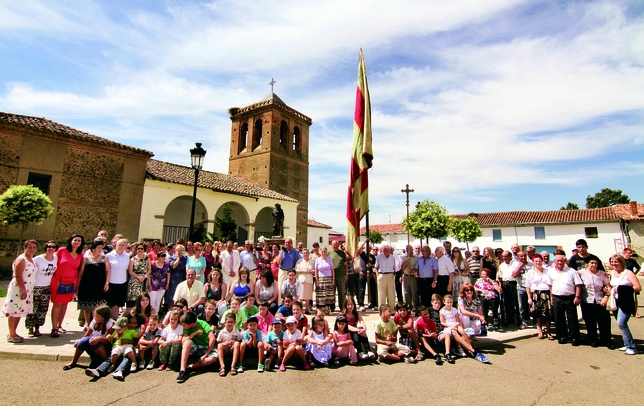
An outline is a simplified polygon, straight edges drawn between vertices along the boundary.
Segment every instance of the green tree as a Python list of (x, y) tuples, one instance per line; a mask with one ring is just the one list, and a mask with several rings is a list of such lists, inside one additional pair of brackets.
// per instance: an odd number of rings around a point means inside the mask
[(0, 219), (4, 224), (9, 225), (21, 226), (21, 241), (27, 226), (32, 223), (39, 224), (53, 214), (53, 210), (50, 198), (39, 189), (31, 185), (15, 185), (10, 187), (0, 196)]
[(469, 242), (472, 242), (483, 235), (482, 231), (478, 223), (471, 217), (467, 217), (463, 219), (453, 219), (451, 226), (451, 234), (457, 241), (462, 242), (466, 242), (467, 249), (469, 250)]
[(426, 239), (446, 237), (449, 234), (452, 218), (448, 213), (447, 209), (435, 202), (426, 199), (418, 204), (415, 210), (403, 219), (403, 228), (416, 238)]
[(588, 195), (586, 201), (586, 208), (590, 209), (595, 208), (608, 207), (617, 204), (629, 204), (630, 199), (627, 195), (623, 194), (621, 190), (613, 190), (608, 188), (604, 188), (593, 196)]
[(235, 220), (232, 216), (232, 211), (227, 203), (222, 208), (222, 218), (216, 217), (215, 220), (215, 225), (216, 229), (215, 234), (217, 240), (224, 242), (229, 240), (235, 242), (237, 241), (237, 224)]
[(559, 209), (562, 210), (579, 210), (579, 206), (575, 203), (569, 202), (568, 203), (566, 206), (563, 206)]
[(373, 244), (377, 244), (381, 243), (384, 239), (382, 235), (379, 231), (375, 230), (371, 230), (367, 236), (365, 232), (365, 237), (368, 237), (371, 243)]

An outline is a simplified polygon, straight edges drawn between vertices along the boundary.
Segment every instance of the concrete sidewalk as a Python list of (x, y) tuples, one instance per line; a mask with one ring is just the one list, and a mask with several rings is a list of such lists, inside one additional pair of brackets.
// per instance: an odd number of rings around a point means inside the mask
[[(42, 337), (28, 337), (23, 318), (20, 323), (16, 333), (24, 337), (24, 342), (16, 344), (6, 342), (8, 331), (7, 318), (0, 317), (0, 357), (5, 357), (42, 360), (70, 360), (74, 352), (74, 341), (80, 339), (84, 334), (83, 330), (78, 324), (77, 320), (79, 312), (74, 301), (68, 305), (63, 328), (67, 330), (67, 334), (61, 334), (59, 338), (53, 338), (49, 336), (51, 329), (51, 305), (46, 323), (41, 329)], [(487, 337), (480, 337), (472, 343), (476, 349), (500, 342), (506, 342), (538, 335), (536, 329), (527, 329), (525, 330), (510, 330), (503, 332), (489, 332)], [(362, 313), (367, 326), (369, 340), (373, 342), (375, 339), (373, 335), (373, 327), (379, 316), (378, 311), (367, 311)], [(338, 313), (326, 317), (332, 329), (333, 324)], [(84, 354), (81, 362), (86, 362), (90, 359)], [(0, 282), (0, 288), (5, 288), (7, 282)], [(4, 302), (5, 298), (0, 298), (0, 307)], [(313, 316), (307, 316), (310, 320)]]

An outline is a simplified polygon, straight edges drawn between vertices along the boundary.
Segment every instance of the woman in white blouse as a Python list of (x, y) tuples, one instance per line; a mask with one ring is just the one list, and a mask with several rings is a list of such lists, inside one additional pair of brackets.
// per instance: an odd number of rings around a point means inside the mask
[(531, 312), (533, 318), (537, 324), (538, 332), (538, 338), (541, 339), (547, 338), (543, 331), (543, 325), (545, 321), (548, 340), (554, 340), (554, 336), (551, 334), (550, 325), (552, 317), (552, 312), (550, 296), (550, 288), (552, 283), (547, 273), (543, 267), (543, 258), (539, 255), (532, 256), (533, 266), (526, 274), (525, 279), (525, 285)]

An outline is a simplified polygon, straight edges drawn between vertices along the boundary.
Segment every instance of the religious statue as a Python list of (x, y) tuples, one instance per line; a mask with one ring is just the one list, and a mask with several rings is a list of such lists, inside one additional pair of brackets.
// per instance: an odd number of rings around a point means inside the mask
[(273, 228), (273, 237), (280, 237), (284, 235), (283, 230), (284, 217), (284, 213), (282, 209), (280, 204), (276, 203), (275, 208), (272, 213), (274, 223)]

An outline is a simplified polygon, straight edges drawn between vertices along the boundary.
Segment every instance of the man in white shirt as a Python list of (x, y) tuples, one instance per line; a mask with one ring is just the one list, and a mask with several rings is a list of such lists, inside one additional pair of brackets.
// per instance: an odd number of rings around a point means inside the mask
[(548, 277), (552, 280), (551, 292), (557, 337), (559, 344), (564, 344), (571, 341), (573, 346), (580, 346), (580, 333), (576, 306), (580, 306), (581, 289), (582, 281), (578, 273), (573, 269), (567, 266), (565, 256), (556, 254), (553, 267), (549, 268), (548, 273)]
[(521, 320), (520, 329), (524, 329), (527, 328), (529, 319), (530, 319), (529, 310), (528, 297), (524, 281), (525, 275), (533, 265), (529, 260), (526, 252), (520, 251), (517, 254), (517, 267), (519, 271), (517, 278), (519, 312)]
[(382, 247), (382, 252), (376, 258), (376, 262), (374, 270), (376, 274), (378, 286), (378, 293), (379, 305), (387, 304), (393, 307), (395, 304), (395, 287), (396, 255), (391, 252), (391, 247), (385, 243)]
[(194, 311), (196, 311), (198, 306), (205, 304), (205, 293), (203, 285), (200, 281), (196, 280), (196, 275), (194, 269), (188, 269), (186, 272), (186, 281), (181, 282), (177, 287), (173, 298), (175, 303), (182, 298), (188, 302), (188, 306)]
[(444, 296), (449, 293), (456, 295), (459, 293), (455, 292), (451, 292), (454, 274), (455, 270), (453, 262), (449, 256), (445, 255), (444, 247), (437, 247), (435, 250), (435, 255), (438, 262), (438, 271), (433, 275), (436, 282), (436, 291), (439, 295)]
[(502, 282), (503, 294), (503, 305), (505, 312), (505, 324), (513, 323), (516, 319), (518, 327), (519, 326), (523, 325), (519, 311), (518, 294), (518, 279), (520, 276), (520, 264), (513, 259), (512, 253), (505, 250), (501, 256), (503, 261), (499, 266), (496, 278)]
[(226, 249), (220, 253), (220, 259), (222, 267), (222, 274), (227, 286), (231, 286), (234, 281), (238, 279), (238, 271), (241, 263), (240, 258), (239, 252), (235, 250), (232, 241), (227, 241), (226, 245)]
[(241, 267), (246, 267), (249, 271), (249, 278), (254, 286), (256, 279), (256, 271), (259, 260), (252, 243), (250, 240), (246, 240), (245, 243), (244, 250), (240, 253), (240, 257)]

